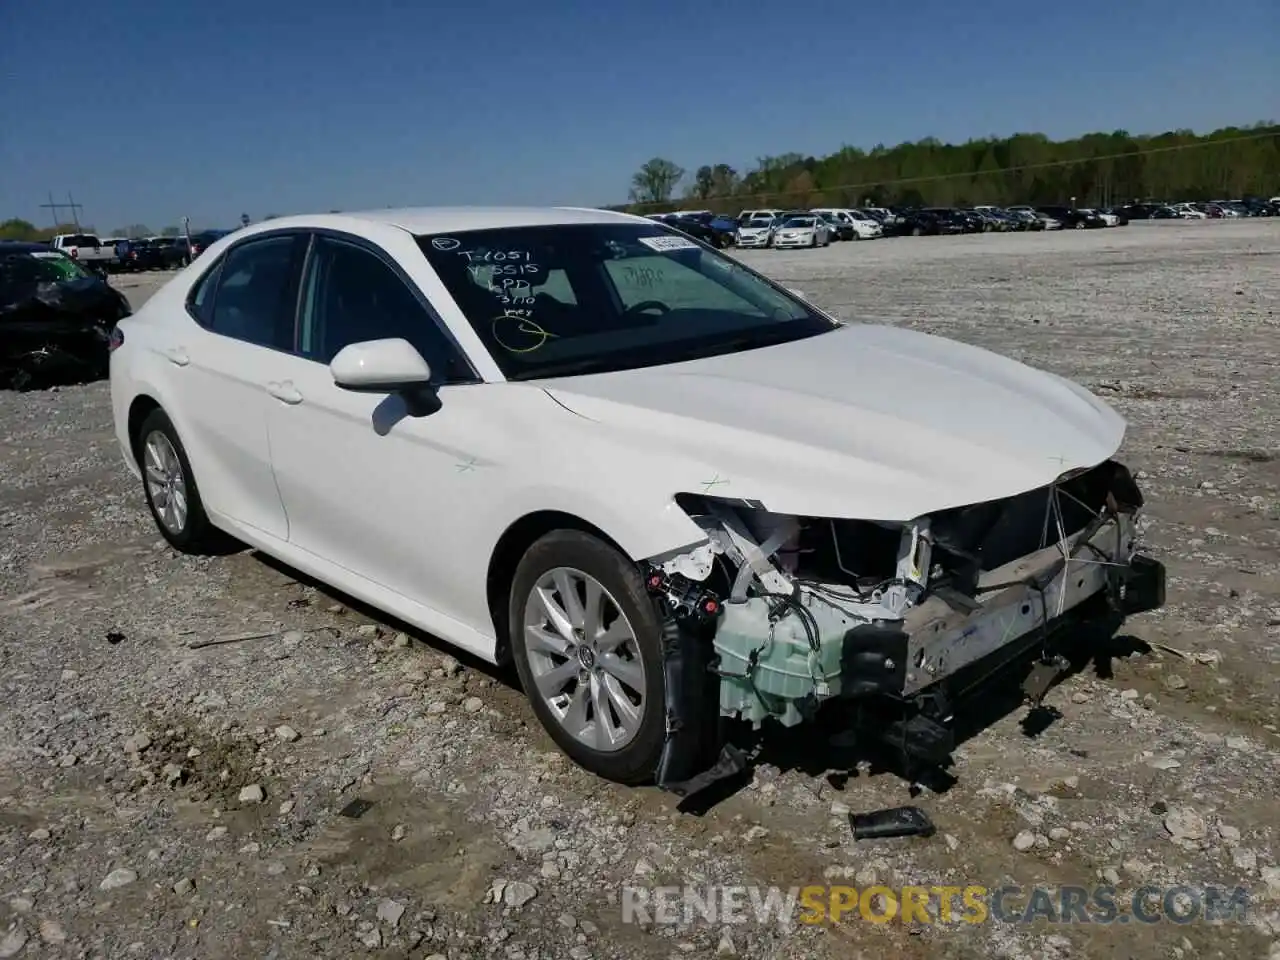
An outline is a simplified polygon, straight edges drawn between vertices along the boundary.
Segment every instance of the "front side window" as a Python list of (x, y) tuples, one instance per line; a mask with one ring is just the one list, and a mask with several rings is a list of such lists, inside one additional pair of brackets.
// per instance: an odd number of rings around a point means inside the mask
[(327, 237), (317, 237), (303, 283), (303, 318), (299, 351), (308, 358), (328, 364), (342, 348), (356, 342), (400, 337), (412, 344), (429, 364), (435, 383), (465, 382), (476, 379), (447, 336), (406, 283), (396, 272), (376, 255), (356, 245)]
[(293, 318), (299, 250), (305, 239), (297, 235), (283, 235), (247, 242), (228, 251), (211, 280), (216, 283), (211, 306), (205, 299), (211, 282), (202, 282), (193, 302), (213, 332), (252, 344), (288, 350), (292, 344)]
[(457, 304), (508, 379), (523, 379), (608, 371), (684, 361), (804, 338), (834, 329), (832, 322), (743, 265), (659, 224), (606, 223), (507, 228), (418, 237), (419, 245)]

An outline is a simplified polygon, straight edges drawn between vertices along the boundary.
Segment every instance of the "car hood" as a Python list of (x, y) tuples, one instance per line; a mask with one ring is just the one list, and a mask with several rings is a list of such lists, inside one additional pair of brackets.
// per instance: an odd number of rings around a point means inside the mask
[(646, 480), (669, 485), (671, 493), (696, 492), (761, 501), (768, 510), (799, 515), (902, 521), (946, 508), (1002, 498), (1042, 486), (1073, 470), (1095, 466), (1113, 455), (1123, 439), (1126, 423), (1111, 407), (1071, 381), (969, 345), (895, 327), (847, 324), (831, 332), (785, 344), (670, 365), (541, 381), (541, 386), (568, 411), (594, 422), (601, 440), (646, 473)]

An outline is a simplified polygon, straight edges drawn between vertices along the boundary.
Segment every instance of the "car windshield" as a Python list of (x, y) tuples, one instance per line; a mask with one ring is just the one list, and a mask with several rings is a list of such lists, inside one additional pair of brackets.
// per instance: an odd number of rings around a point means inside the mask
[(790, 228), (800, 228), (811, 227), (815, 225), (815, 218), (811, 216), (806, 217), (793, 217), (789, 218), (783, 223), (783, 227)]
[(836, 324), (740, 263), (657, 224), (605, 223), (504, 228), (418, 237), (419, 246), (506, 378), (516, 380), (611, 371), (684, 361), (795, 340), (831, 331)]
[(773, 222), (771, 218), (753, 218), (747, 222), (744, 226), (751, 229), (767, 229)]

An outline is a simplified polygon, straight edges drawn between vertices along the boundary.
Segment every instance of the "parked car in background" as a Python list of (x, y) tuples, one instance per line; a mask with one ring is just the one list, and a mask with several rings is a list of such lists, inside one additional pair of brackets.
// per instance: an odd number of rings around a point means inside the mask
[(783, 211), (771, 208), (764, 209), (744, 210), (739, 213), (737, 219), (740, 224), (750, 220), (767, 219), (774, 219), (784, 212)]
[(788, 216), (782, 219), (774, 233), (772, 245), (775, 250), (790, 247), (812, 247), (827, 246), (831, 243), (832, 229), (823, 218), (807, 213)]
[(1036, 208), (1041, 212), (1060, 222), (1064, 229), (1095, 229), (1105, 228), (1106, 224), (1103, 218), (1095, 212), (1059, 205), (1052, 205)]
[(752, 218), (742, 222), (736, 233), (735, 240), (736, 245), (742, 248), (766, 248), (771, 245), (773, 232), (776, 224), (775, 219), (771, 215)]
[(108, 334), (117, 321), (129, 314), (131, 308), (123, 295), (108, 284), (100, 273), (90, 270), (80, 260), (41, 244), (0, 240), (0, 387), (23, 389), (68, 379), (97, 379), (107, 374)]
[(958, 234), (964, 232), (964, 225), (950, 216), (943, 215), (933, 210), (917, 210), (899, 213), (895, 223), (884, 228), (885, 236), (917, 236)]
[(664, 222), (685, 234), (719, 249), (727, 248), (733, 245), (736, 231), (691, 217), (673, 214), (667, 217)]
[(832, 211), (814, 211), (809, 212), (825, 221), (831, 231), (831, 240), (836, 241), (845, 241), (855, 239), (856, 233), (853, 225), (848, 218)]
[(82, 263), (88, 268), (106, 271), (115, 254), (112, 247), (104, 247), (99, 237), (93, 234), (82, 233), (78, 234), (60, 234), (53, 237), (50, 245), (52, 249), (57, 250)]
[(211, 229), (192, 234), (190, 238), (189, 259), (193, 261), (204, 251), (220, 239), (234, 231)]

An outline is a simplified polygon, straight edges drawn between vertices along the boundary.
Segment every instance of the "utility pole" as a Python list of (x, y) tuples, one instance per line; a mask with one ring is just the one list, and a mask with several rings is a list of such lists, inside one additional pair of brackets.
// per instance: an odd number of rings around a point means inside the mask
[(78, 210), (82, 209), (82, 205), (76, 203), (69, 191), (67, 204), (55, 203), (52, 192), (48, 193), (49, 203), (38, 205), (43, 209), (50, 209), (54, 228), (61, 224), (59, 211), (63, 209), (70, 209), (72, 221), (79, 231), (80, 223), (78, 217)]

